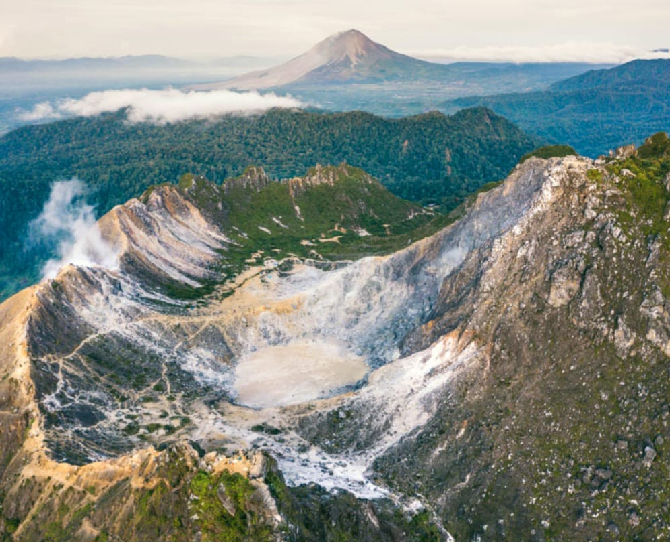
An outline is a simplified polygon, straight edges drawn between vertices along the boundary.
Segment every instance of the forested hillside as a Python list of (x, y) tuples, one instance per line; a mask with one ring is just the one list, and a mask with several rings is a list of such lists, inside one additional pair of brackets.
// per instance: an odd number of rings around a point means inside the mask
[(670, 130), (670, 60), (639, 60), (608, 70), (595, 70), (555, 84), (549, 90), (542, 92), (520, 93), (483, 97), (462, 98), (443, 104), (446, 111), (453, 111), (463, 107), (487, 107), (519, 124), (523, 129), (553, 143), (568, 144), (573, 146), (582, 154), (595, 157), (621, 145), (633, 143), (640, 144), (649, 133)]
[[(300, 111), (275, 110), (261, 116), (223, 117), (213, 121), (195, 121), (165, 125), (128, 123), (124, 111), (95, 118), (78, 118), (45, 125), (20, 128), (0, 138), (0, 226), (6, 234), (0, 242), (0, 298), (34, 281), (36, 264), (47, 255), (24, 251), (28, 222), (37, 216), (48, 197), (50, 183), (77, 176), (90, 188), (89, 200), (100, 215), (114, 206), (139, 195), (149, 186), (165, 182), (175, 183), (186, 172), (203, 175), (217, 183), (240, 174), (250, 165), (262, 165), (272, 178), (284, 178), (303, 175), (316, 164), (338, 164), (344, 162), (365, 169), (399, 197), (424, 203), (441, 203), (445, 209), (452, 209), (469, 194), (488, 182), (502, 179), (524, 154), (536, 146), (537, 141), (506, 120), (483, 108), (462, 111), (450, 117), (435, 113), (400, 119), (386, 119), (360, 112), (334, 114)], [(14, 273), (18, 267), (24, 273), (17, 283), (7, 284), (6, 275)]]

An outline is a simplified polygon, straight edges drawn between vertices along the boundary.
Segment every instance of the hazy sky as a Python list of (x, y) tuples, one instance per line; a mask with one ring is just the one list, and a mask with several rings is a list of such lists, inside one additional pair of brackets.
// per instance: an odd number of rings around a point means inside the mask
[(341, 30), (356, 28), (394, 49), (411, 54), (458, 54), (465, 58), (496, 56), (560, 59), (580, 59), (580, 55), (636, 55), (647, 50), (670, 46), (670, 0), (451, 0), (208, 0), (0, 0), (0, 56), (41, 57), (104, 56), (153, 53), (185, 57), (248, 55), (288, 57), (300, 53), (328, 35)]

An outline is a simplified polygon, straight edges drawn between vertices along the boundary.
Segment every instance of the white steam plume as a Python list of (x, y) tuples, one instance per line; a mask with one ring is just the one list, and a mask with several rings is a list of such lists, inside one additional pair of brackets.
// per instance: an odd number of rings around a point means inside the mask
[(670, 52), (664, 51), (649, 51), (635, 47), (611, 43), (570, 41), (570, 42), (552, 44), (540, 46), (508, 46), (456, 47), (448, 49), (423, 51), (416, 51), (411, 53), (422, 58), (447, 60), (451, 61), (536, 63), (573, 62), (619, 64), (638, 59), (670, 59)]
[(147, 121), (161, 124), (228, 114), (245, 114), (260, 113), (272, 108), (288, 108), (301, 107), (302, 103), (293, 98), (255, 92), (236, 92), (225, 90), (184, 92), (176, 89), (156, 90), (111, 90), (91, 93), (80, 99), (65, 99), (53, 104), (49, 102), (42, 102), (29, 111), (20, 112), (19, 116), (22, 120), (31, 121), (44, 120), (74, 115), (87, 117), (128, 108), (127, 117), (130, 122), (142, 122)]
[(55, 182), (52, 186), (50, 196), (41, 213), (30, 225), (31, 236), (35, 241), (57, 243), (57, 257), (48, 261), (42, 271), (42, 279), (55, 278), (61, 268), (69, 263), (81, 266), (103, 266), (109, 268), (116, 268), (118, 253), (103, 239), (95, 218), (93, 207), (85, 202), (83, 197), (86, 192), (84, 184), (78, 179)]

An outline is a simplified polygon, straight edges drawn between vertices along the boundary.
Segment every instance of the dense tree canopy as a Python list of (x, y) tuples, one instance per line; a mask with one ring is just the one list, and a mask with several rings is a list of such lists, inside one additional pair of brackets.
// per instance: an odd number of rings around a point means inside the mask
[[(264, 115), (233, 116), (163, 125), (127, 122), (124, 111), (92, 118), (75, 118), (45, 125), (23, 127), (0, 137), (0, 225), (6, 234), (0, 242), (0, 281), (20, 270), (33, 269), (46, 255), (30, 256), (23, 251), (27, 223), (38, 215), (49, 194), (49, 186), (54, 181), (76, 176), (84, 181), (90, 189), (89, 199), (99, 214), (140, 194), (151, 185), (167, 182), (174, 183), (187, 171), (217, 182), (241, 174), (248, 165), (262, 165), (271, 177), (282, 178), (304, 175), (315, 164), (338, 164), (344, 162), (362, 168), (377, 178), (396, 195), (414, 201), (443, 204), (445, 209), (454, 207), (466, 196), (488, 182), (503, 179), (522, 155), (535, 147), (537, 142), (506, 120), (483, 108), (464, 110), (450, 118), (437, 112), (400, 119), (386, 119), (362, 112), (330, 114), (303, 111), (273, 110)], [(0, 285), (5, 294), (31, 281), (34, 274), (29, 273), (11, 285)]]

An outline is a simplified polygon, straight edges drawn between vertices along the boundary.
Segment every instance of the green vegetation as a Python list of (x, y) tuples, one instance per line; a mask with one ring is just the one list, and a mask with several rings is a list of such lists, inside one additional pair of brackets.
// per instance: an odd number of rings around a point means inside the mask
[(195, 496), (193, 511), (197, 516), (196, 522), (201, 530), (203, 542), (215, 541), (222, 542), (271, 540), (271, 528), (260, 518), (258, 510), (254, 511), (250, 505), (255, 489), (248, 479), (236, 473), (232, 474), (226, 471), (214, 476), (204, 471), (199, 471), (190, 483), (191, 494)]
[(645, 142), (638, 150), (637, 155), (626, 160), (613, 162), (607, 166), (607, 170), (611, 173), (619, 176), (625, 183), (625, 193), (628, 204), (625, 209), (620, 210), (618, 216), (622, 225), (628, 228), (637, 223), (646, 235), (659, 236), (666, 246), (670, 247), (670, 236), (668, 232), (670, 225), (666, 220), (665, 214), (669, 197), (667, 184), (670, 174), (670, 140), (666, 133), (659, 133), (649, 138)]
[(645, 142), (638, 150), (638, 156), (643, 159), (658, 159), (670, 156), (670, 139), (667, 133), (663, 132), (660, 132), (646, 139)]
[(234, 277), (251, 264), (259, 264), (268, 259), (280, 260), (289, 257), (332, 260), (354, 259), (364, 256), (389, 253), (404, 247), (410, 242), (433, 233), (449, 222), (449, 218), (395, 197), (376, 181), (360, 169), (344, 165), (337, 167), (313, 168), (304, 179), (281, 183), (270, 180), (261, 169), (252, 168), (239, 178), (228, 180), (221, 189), (201, 177), (192, 177), (190, 185), (178, 189), (189, 199), (234, 242), (222, 251), (221, 269), (227, 278)]
[(356, 498), (351, 494), (344, 491), (330, 493), (318, 486), (311, 485), (288, 488), (278, 473), (272, 468), (266, 475), (266, 482), (288, 527), (285, 529), (291, 540), (306, 542), (336, 541), (341, 542), (395, 542), (400, 540), (410, 542), (439, 542), (443, 540), (442, 535), (426, 510), (411, 515), (403, 512), (387, 500), (364, 501)]
[(567, 145), (550, 145), (541, 147), (525, 155), (520, 160), (520, 164), (533, 157), (535, 157), (544, 159), (577, 155), (577, 151), (572, 147)]
[(256, 432), (269, 434), (270, 435), (278, 435), (282, 433), (282, 430), (264, 422), (265, 423), (255, 425), (251, 427), (251, 430)]
[(27, 246), (28, 222), (38, 215), (49, 194), (49, 186), (53, 181), (78, 176), (90, 187), (90, 201), (100, 213), (139, 195), (150, 186), (176, 182), (186, 172), (204, 176), (219, 184), (225, 179), (239, 175), (250, 165), (262, 164), (273, 179), (303, 176), (314, 164), (337, 164), (345, 162), (364, 169), (399, 197), (424, 203), (439, 203), (446, 209), (453, 208), (484, 183), (503, 179), (522, 155), (536, 146), (536, 141), (502, 118), (485, 109), (461, 111), (452, 117), (434, 113), (400, 119), (386, 119), (362, 112), (327, 114), (303, 111), (275, 110), (261, 116), (241, 117), (228, 116), (215, 121), (193, 121), (161, 126), (146, 123), (129, 125), (123, 112), (92, 118), (76, 118), (46, 125), (23, 127), (0, 137), (0, 227), (5, 234), (0, 241), (0, 299), (34, 282), (40, 263), (50, 256), (54, 247), (41, 244)]
[(602, 181), (602, 172), (598, 169), (589, 169), (587, 172), (587, 176), (590, 180), (597, 181)]
[(547, 91), (463, 98), (444, 103), (444, 110), (453, 111), (463, 107), (487, 107), (517, 123), (522, 128), (552, 143), (569, 143), (581, 154), (594, 157), (626, 144), (640, 144), (647, 135), (658, 130), (670, 130), (670, 60), (638, 60), (607, 70), (592, 71), (555, 84)]

